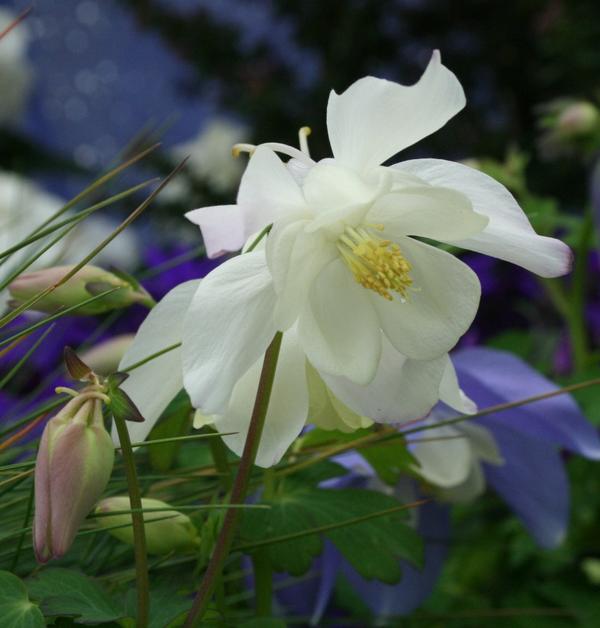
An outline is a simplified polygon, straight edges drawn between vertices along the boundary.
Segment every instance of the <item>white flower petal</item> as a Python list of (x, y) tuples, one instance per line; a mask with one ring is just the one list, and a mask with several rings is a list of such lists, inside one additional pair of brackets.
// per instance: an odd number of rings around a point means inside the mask
[(473, 460), (469, 473), (465, 481), (458, 485), (443, 489), (438, 495), (439, 499), (445, 501), (452, 503), (467, 503), (472, 501), (484, 493), (486, 485), (486, 479), (481, 465), (478, 461)]
[(265, 241), (265, 248), (266, 262), (269, 268), (273, 281), (273, 286), (276, 293), (280, 294), (285, 288), (290, 279), (290, 269), (292, 253), (297, 238), (303, 233), (305, 228), (309, 221), (293, 219), (281, 219), (274, 224)]
[(296, 220), (292, 222), (286, 221), (277, 221), (266, 240), (266, 259), (273, 278), (274, 289), (277, 294), (277, 302), (273, 315), (278, 329), (286, 330), (296, 321), (306, 302), (311, 284), (320, 271), (337, 256), (337, 251), (333, 245), (327, 241), (322, 233), (305, 234), (305, 230), (308, 220)]
[(477, 406), (460, 388), (456, 372), (454, 367), (449, 357), (448, 358), (440, 386), (440, 400), (451, 408), (463, 414), (473, 414), (477, 412)]
[(309, 170), (304, 181), (303, 188), (304, 197), (310, 208), (319, 212), (324, 212), (357, 205), (365, 205), (369, 203), (380, 193), (381, 179), (368, 182), (364, 180), (352, 170), (342, 166), (331, 159), (324, 159)]
[(193, 417), (193, 429), (200, 429), (206, 426), (210, 426), (214, 425), (216, 415), (204, 415), (200, 410), (196, 410)]
[(315, 368), (322, 372), (343, 376), (357, 383), (366, 384), (374, 377), (381, 350), (381, 337), (377, 317), (365, 290), (357, 284), (345, 264), (339, 259), (328, 264), (313, 282), (307, 302), (299, 320), (299, 333), (303, 347), (309, 360)]
[(442, 64), (439, 52), (435, 51), (421, 79), (413, 86), (405, 86), (385, 80), (369, 77), (361, 78), (340, 95), (331, 91), (327, 112), (327, 124), (330, 141), (335, 158), (345, 165), (360, 171), (380, 164), (400, 151), (436, 131), (465, 106), (465, 98), (463, 90), (456, 76)]
[[(308, 411), (308, 392), (305, 375), (305, 356), (298, 343), (295, 332), (284, 333), (275, 375), (273, 389), (257, 454), (256, 465), (263, 467), (269, 467), (280, 461), (290, 445), (300, 433), (306, 422)], [(258, 386), (263, 361), (262, 357), (251, 367), (235, 386), (231, 400), (225, 414), (214, 418), (214, 425), (220, 432), (237, 432), (237, 434), (223, 437), (224, 441), (231, 450), (240, 456), (243, 451)]]
[(446, 364), (447, 356), (431, 361), (422, 361), (410, 360), (396, 351), (387, 339), (382, 338), (382, 353), (375, 377), (367, 386), (361, 386), (342, 377), (336, 377), (320, 372), (321, 376), (334, 395), (355, 412), (382, 423), (402, 423), (426, 416), (438, 400), (440, 383)]
[(240, 251), (247, 238), (244, 226), (244, 221), (241, 209), (236, 205), (224, 205), (220, 206), (204, 207), (187, 212), (185, 216), (193, 223), (199, 226), (201, 230), (208, 257), (212, 259), (228, 252)]
[(308, 173), (314, 164), (307, 163), (296, 158), (291, 158), (286, 164), (287, 168), (294, 179), (300, 186), (303, 185), (305, 179)]
[(222, 414), (225, 410), (233, 389), (238, 380), (264, 353), (276, 331), (272, 319), (275, 297), (270, 274), (266, 265), (264, 252), (258, 251), (241, 255), (225, 262), (204, 278), (193, 298), (184, 320), (182, 355), (185, 387), (195, 407), (207, 414)]
[(504, 460), (492, 432), (486, 428), (471, 421), (464, 421), (458, 425), (458, 429), (468, 436), (475, 458), (491, 464), (498, 465), (504, 464)]
[[(455, 487), (461, 485), (469, 478), (473, 464), (473, 454), (468, 437), (452, 426), (442, 426), (435, 428), (429, 429), (415, 435), (414, 441), (410, 444), (410, 450), (421, 466), (414, 469), (426, 480), (436, 486), (447, 488)], [(430, 420), (425, 424), (431, 424)]]
[(446, 252), (410, 238), (396, 238), (402, 252), (412, 267), (410, 274), (413, 280), (413, 285), (404, 303), (397, 296), (390, 302), (373, 292), (371, 300), (374, 305), (384, 332), (398, 351), (411, 358), (427, 360), (439, 357), (449, 351), (469, 327), (476, 313), (480, 296), (480, 285), (476, 274), (464, 263)]
[[(121, 386), (132, 399), (146, 420), (142, 423), (127, 423), (131, 437), (136, 441), (144, 440), (162, 413), (171, 401), (183, 387), (183, 380), (180, 348), (176, 348), (131, 371), (130, 376)], [(168, 347), (181, 342), (184, 315), (201, 280), (193, 280), (181, 284), (173, 289), (151, 310), (139, 329), (134, 340), (125, 353), (119, 365), (120, 370), (126, 370), (132, 365)]]
[(336, 397), (314, 367), (306, 360), (306, 375), (309, 393), (309, 408), (308, 421), (319, 428), (327, 430), (336, 430), (347, 433), (372, 425), (373, 421), (369, 418), (361, 416), (354, 412), (345, 404)]
[(263, 146), (259, 146), (251, 157), (247, 168), (242, 178), (238, 194), (237, 202), (243, 213), (246, 235), (259, 231), (276, 220), (285, 216), (302, 214), (307, 208), (300, 187), (286, 166), (272, 150)]
[(488, 217), (474, 211), (470, 201), (465, 195), (448, 188), (427, 186), (406, 188), (383, 196), (377, 200), (369, 211), (366, 218), (367, 223), (384, 225), (384, 235), (392, 238), (405, 235), (420, 236), (444, 242), (449, 242), (470, 237), (482, 231), (489, 221)]
[(417, 159), (396, 164), (392, 168), (417, 176), (433, 185), (445, 186), (461, 192), (471, 200), (474, 210), (489, 217), (489, 223), (481, 233), (471, 237), (453, 242), (457, 246), (489, 255), (514, 263), (543, 277), (551, 277), (560, 276), (569, 272), (572, 260), (572, 254), (568, 246), (556, 239), (537, 235), (531, 225), (527, 217), (510, 192), (502, 185), (487, 175), (465, 165), (437, 159)]

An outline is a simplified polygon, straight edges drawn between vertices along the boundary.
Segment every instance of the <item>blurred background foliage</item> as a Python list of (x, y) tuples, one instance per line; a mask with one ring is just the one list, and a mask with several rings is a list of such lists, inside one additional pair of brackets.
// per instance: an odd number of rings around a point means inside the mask
[[(467, 108), (438, 133), (406, 151), (402, 158), (430, 156), (471, 161), (504, 182), (519, 198), (539, 231), (561, 234), (584, 255), (580, 284), (585, 360), (573, 359), (573, 333), (551, 288), (509, 265), (473, 254), (465, 256), (481, 277), (485, 296), (476, 323), (463, 342), (469, 344), (485, 343), (515, 352), (552, 378), (565, 383), (599, 375), (597, 359), (600, 339), (599, 261), (591, 218), (600, 211), (594, 167), (599, 140), (596, 128), (584, 142), (562, 142), (552, 137), (552, 108), (546, 104), (559, 99), (585, 100), (596, 106), (600, 98), (600, 4), (594, 0), (347, 0), (343, 2), (312, 0), (42, 0), (30, 2), (1, 0), (0, 10), (17, 14), (31, 5), (33, 9), (11, 37), (22, 36), (22, 49), (11, 52), (21, 65), (18, 82), (0, 58), (0, 89), (4, 95), (18, 83), (22, 100), (14, 110), (0, 107), (0, 169), (22, 175), (57, 197), (69, 198), (123, 155), (160, 140), (162, 147), (140, 168), (145, 176), (168, 171), (183, 154), (193, 155), (188, 168), (134, 229), (135, 240), (122, 241), (135, 272), (184, 255), (169, 275), (150, 276), (146, 286), (158, 299), (174, 284), (211, 270), (198, 254), (198, 233), (181, 216), (199, 205), (232, 201), (243, 164), (229, 157), (230, 146), (237, 141), (281, 141), (295, 145), (299, 126), (311, 126), (310, 151), (317, 159), (329, 155), (324, 112), (330, 88), (339, 92), (367, 73), (408, 84), (418, 78), (435, 47), (441, 50), (444, 63), (458, 75), (467, 95)], [(600, 476), (594, 463), (574, 459), (570, 464), (573, 492), (573, 513), (569, 538), (560, 549), (541, 552), (493, 495), (455, 510), (455, 538), (443, 578), (421, 616), (404, 622), (406, 626), (508, 625), (517, 627), (596, 626), (600, 612), (600, 540)], [(22, 391), (43, 393), (57, 365), (64, 338), (54, 333), (29, 370), (12, 383), (12, 393), (1, 397), (3, 415)], [(61, 321), (77, 342), (86, 340), (99, 323)], [(594, 390), (579, 396), (589, 417), (600, 425), (600, 399)], [(340, 584), (335, 604), (352, 610), (360, 623), (363, 611)], [(111, 334), (135, 330), (143, 313), (112, 322)], [(134, 199), (107, 212), (115, 219), (134, 209)], [(566, 280), (564, 296), (571, 298), (574, 279)], [(559, 606), (553, 618), (536, 610)]]

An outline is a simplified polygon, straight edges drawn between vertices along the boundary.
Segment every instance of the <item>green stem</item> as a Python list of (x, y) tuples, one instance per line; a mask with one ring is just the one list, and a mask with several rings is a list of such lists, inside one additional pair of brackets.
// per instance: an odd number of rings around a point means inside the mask
[(220, 473), (220, 480), (224, 490), (227, 494), (232, 488), (232, 480), (231, 469), (227, 457), (227, 450), (222, 440), (218, 435), (214, 438), (209, 439), (209, 445), (216, 470)]
[[(251, 472), (256, 456), (265, 420), (274, 380), (278, 357), (282, 339), (282, 335), (279, 331), (273, 339), (265, 354), (256, 397), (243, 452), (238, 469), (229, 503), (234, 504), (239, 504), (243, 502), (247, 492)], [(185, 622), (185, 627), (189, 628), (196, 625), (202, 618), (207, 608), (231, 547), (241, 511), (240, 509), (228, 509), (217, 541), (198, 591), (191, 610)]]
[(263, 500), (269, 501), (273, 498), (276, 492), (276, 477), (274, 467), (266, 468), (263, 475)]
[(253, 566), (255, 590), (256, 611), (257, 617), (268, 617), (272, 615), (273, 574), (268, 552), (265, 548), (252, 554), (252, 562)]
[(134, 549), (136, 569), (137, 603), (137, 618), (136, 627), (141, 628), (146, 628), (149, 620), (149, 583), (144, 521), (141, 498), (137, 476), (133, 451), (126, 423), (121, 417), (113, 416), (119, 438), (125, 470), (132, 513), (131, 515), (134, 540)]
[(579, 373), (586, 369), (588, 359), (588, 338), (585, 314), (585, 302), (587, 282), (587, 273), (588, 255), (593, 235), (593, 221), (591, 209), (587, 207), (581, 227), (581, 232), (576, 252), (570, 303), (570, 312), (567, 321), (572, 347), (575, 372)]
[[(272, 613), (273, 577), (273, 571), (268, 551), (263, 549), (252, 554), (252, 562), (254, 575), (255, 595), (256, 612), (258, 617), (270, 617)], [(275, 495), (277, 478), (273, 467), (265, 469), (263, 476), (263, 489), (262, 500), (267, 502), (273, 499)]]
[(222, 577), (220, 577), (216, 585), (215, 592), (215, 600), (218, 612), (219, 612), (221, 621), (226, 625), (227, 611), (227, 604), (226, 595), (225, 584)]

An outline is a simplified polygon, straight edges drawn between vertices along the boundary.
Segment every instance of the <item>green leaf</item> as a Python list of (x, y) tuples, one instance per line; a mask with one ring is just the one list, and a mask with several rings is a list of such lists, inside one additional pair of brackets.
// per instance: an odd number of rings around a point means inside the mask
[[(165, 581), (162, 581), (157, 584), (153, 582), (150, 593), (150, 619), (148, 628), (163, 628), (183, 625), (174, 621), (189, 611), (192, 605), (192, 598), (188, 595), (183, 595), (179, 592), (176, 584), (171, 584)], [(128, 593), (125, 600), (128, 616), (134, 618), (137, 613), (137, 599), (135, 590), (131, 589)]]
[(598, 624), (598, 619), (600, 616), (600, 599), (598, 595), (597, 589), (570, 586), (565, 583), (561, 583), (547, 582), (535, 588), (546, 598), (551, 602), (566, 610), (570, 611), (577, 616), (578, 624), (581, 628), (596, 628)]
[[(280, 500), (263, 502), (272, 506), (270, 510), (257, 510), (243, 514), (241, 534), (246, 541), (259, 541), (264, 539), (303, 531), (314, 527), (322, 523), (313, 511), (308, 502), (311, 491), (304, 493), (299, 492), (293, 496), (287, 495)], [(322, 551), (322, 541), (320, 536), (314, 534), (289, 542), (281, 542), (266, 549), (273, 567), (276, 571), (287, 572), (295, 576), (301, 576), (309, 570), (313, 561)]]
[[(285, 485), (286, 491), (275, 499), (265, 502), (271, 506), (271, 510), (244, 512), (241, 532), (245, 544), (297, 533), (326, 525), (332, 525), (402, 505), (396, 499), (378, 492), (360, 489), (331, 490), (307, 487), (288, 480)], [(405, 523), (406, 513), (396, 512), (326, 531), (323, 535), (332, 541), (338, 549), (362, 576), (369, 579), (375, 578), (391, 584), (398, 582), (401, 577), (400, 559), (405, 559), (419, 566), (422, 560), (422, 543), (416, 532)], [(265, 546), (274, 569), (298, 576), (307, 572), (313, 560), (322, 550), (322, 535), (313, 533), (302, 537)]]
[[(600, 425), (600, 386), (591, 386), (571, 393), (580, 406), (587, 418), (596, 426)], [(592, 366), (573, 376), (561, 378), (561, 385), (567, 385), (600, 377), (600, 366)]]
[(306, 434), (302, 436), (302, 448), (316, 447), (328, 444), (332, 445), (350, 442), (366, 436), (373, 431), (369, 428), (364, 428), (358, 429), (352, 432), (342, 432), (338, 430), (327, 430), (319, 428), (314, 428)]
[(28, 596), (27, 590), (24, 584), (18, 577), (7, 571), (0, 571), (0, 616), (3, 626), (7, 628), (43, 628), (46, 624), (43, 616), (38, 606), (31, 602)]
[(117, 371), (117, 372), (110, 374), (106, 380), (106, 384), (107, 384), (110, 390), (117, 388), (129, 377), (129, 374), (125, 372), (121, 372)]
[(486, 342), (486, 345), (496, 349), (507, 351), (515, 354), (526, 361), (534, 351), (534, 337), (529, 331), (513, 330), (508, 330), (494, 336)]
[(358, 451), (367, 461), (373, 468), (382, 481), (392, 486), (396, 485), (401, 475), (405, 474), (418, 464), (405, 445), (399, 438), (397, 440), (386, 442), (376, 445), (359, 449)]
[(110, 405), (113, 415), (126, 421), (139, 422), (144, 422), (144, 418), (131, 398), (120, 388), (109, 389), (108, 394), (110, 398)]
[(293, 474), (293, 482), (311, 485), (315, 486), (324, 481), (347, 474), (348, 472), (345, 467), (331, 460), (324, 460), (304, 469), (297, 471)]
[(245, 621), (239, 625), (239, 628), (286, 628), (287, 624), (284, 620), (276, 618), (270, 618), (258, 617)]
[[(170, 404), (163, 419), (157, 423), (148, 436), (148, 440), (162, 439), (182, 436), (188, 433), (190, 424), (191, 407), (189, 403), (189, 399), (186, 394), (178, 404)], [(154, 469), (160, 472), (165, 472), (171, 468), (182, 445), (182, 441), (173, 441), (169, 443), (164, 443), (160, 446), (148, 447), (148, 453), (151, 464)]]
[[(398, 559), (404, 559), (418, 566), (422, 564), (423, 554), (422, 540), (412, 527), (405, 524), (406, 513), (400, 512), (330, 531), (325, 534), (344, 556), (363, 577), (369, 579), (376, 579), (392, 584), (401, 580), (401, 568)], [(328, 511), (332, 522), (368, 514), (399, 505), (398, 500), (378, 492), (360, 489), (344, 489), (346, 490), (319, 491), (319, 496), (313, 496), (314, 508), (320, 508), (325, 515)]]
[(124, 612), (94, 580), (77, 571), (61, 568), (50, 568), (44, 570), (28, 581), (27, 585), (30, 595), (35, 599), (40, 601), (45, 614), (53, 616), (68, 616), (77, 618), (77, 623), (92, 624), (114, 621), (124, 617)]

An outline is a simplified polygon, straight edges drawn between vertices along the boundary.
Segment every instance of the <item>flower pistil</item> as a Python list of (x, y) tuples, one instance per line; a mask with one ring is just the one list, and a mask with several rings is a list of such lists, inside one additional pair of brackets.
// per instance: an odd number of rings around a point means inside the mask
[(410, 276), (411, 265), (404, 257), (398, 245), (390, 241), (380, 238), (363, 227), (347, 227), (340, 236), (337, 243), (337, 247), (357, 282), (364, 287), (374, 291), (389, 301), (393, 300), (392, 292), (398, 293), (402, 300), (406, 299), (407, 293), (413, 282)]

